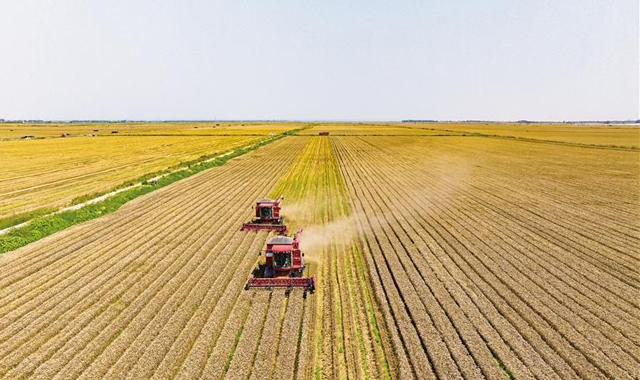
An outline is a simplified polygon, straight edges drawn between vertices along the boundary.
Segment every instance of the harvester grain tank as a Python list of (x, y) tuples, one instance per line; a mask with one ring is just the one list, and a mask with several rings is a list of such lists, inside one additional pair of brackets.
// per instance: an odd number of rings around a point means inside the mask
[(255, 288), (265, 288), (282, 287), (289, 288), (300, 287), (305, 289), (305, 297), (307, 292), (313, 293), (315, 289), (315, 276), (307, 277), (303, 277), (305, 268), (304, 255), (299, 246), (302, 230), (299, 230), (293, 237), (285, 236), (276, 236), (271, 238), (267, 243), (265, 251), (265, 263), (258, 266), (253, 273), (253, 277), (248, 280), (244, 289)]
[(251, 230), (270, 230), (282, 235), (287, 234), (287, 228), (284, 222), (284, 218), (280, 215), (281, 203), (284, 198), (282, 196), (277, 199), (262, 199), (255, 203), (255, 218), (250, 222), (244, 223), (240, 231)]

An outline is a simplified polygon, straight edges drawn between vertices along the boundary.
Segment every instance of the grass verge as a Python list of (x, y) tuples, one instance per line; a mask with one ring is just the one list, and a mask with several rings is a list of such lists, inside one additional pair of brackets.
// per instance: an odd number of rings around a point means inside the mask
[(13, 215), (0, 219), (0, 230), (8, 228), (12, 226), (20, 224), (40, 216), (50, 214), (58, 210), (57, 208), (47, 207), (40, 208), (30, 211)]
[(222, 165), (231, 159), (245, 154), (286, 136), (296, 133), (300, 129), (289, 131), (247, 147), (239, 148), (224, 156), (210, 161), (200, 162), (193, 162), (183, 169), (170, 173), (153, 183), (148, 182), (144, 185), (127, 190), (101, 201), (88, 205), (76, 210), (70, 210), (44, 216), (37, 217), (23, 227), (16, 228), (5, 234), (0, 236), (0, 254), (11, 251), (31, 243), (76, 224), (91, 220), (118, 210), (124, 204), (138, 197), (208, 169)]

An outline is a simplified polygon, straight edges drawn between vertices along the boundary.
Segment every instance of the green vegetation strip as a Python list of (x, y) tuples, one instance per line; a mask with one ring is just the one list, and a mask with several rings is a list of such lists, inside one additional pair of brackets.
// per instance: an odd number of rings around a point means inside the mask
[(16, 225), (26, 222), (37, 217), (45, 215), (50, 214), (58, 210), (57, 208), (47, 207), (39, 208), (35, 210), (9, 216), (4, 218), (0, 218), (0, 230), (2, 230), (10, 227)]
[(245, 154), (284, 137), (295, 133), (300, 130), (291, 130), (250, 146), (237, 149), (226, 155), (208, 161), (191, 164), (185, 168), (171, 173), (158, 179), (157, 182), (144, 182), (142, 186), (136, 187), (122, 192), (99, 202), (87, 205), (76, 210), (70, 210), (44, 216), (37, 217), (23, 227), (16, 228), (3, 235), (0, 235), (0, 254), (16, 249), (74, 225), (114, 212), (126, 203), (138, 197), (208, 169), (222, 165), (231, 159)]

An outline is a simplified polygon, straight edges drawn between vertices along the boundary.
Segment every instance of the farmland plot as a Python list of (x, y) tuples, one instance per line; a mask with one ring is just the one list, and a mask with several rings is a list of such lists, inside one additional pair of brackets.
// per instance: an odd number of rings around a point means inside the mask
[(32, 136), (37, 139), (60, 138), (63, 134), (68, 137), (121, 136), (141, 135), (148, 136), (197, 136), (220, 135), (268, 135), (272, 133), (279, 133), (298, 128), (305, 124), (297, 123), (271, 123), (213, 122), (139, 122), (117, 123), (102, 122), (98, 123), (0, 123), (0, 140), (17, 140), (24, 136)]
[[(225, 374), (236, 379), (271, 371), (279, 378), (292, 378), (298, 338), (297, 321), (306, 306), (301, 300), (302, 292), (293, 292), (287, 299), (282, 292), (243, 292), (243, 286), (267, 237), (265, 233), (239, 232), (239, 225), (251, 214), (248, 205), (270, 191), (304, 146), (305, 140), (277, 141), (267, 147), (133, 201), (113, 214), (72, 228), (28, 246), (0, 256), (0, 361), (0, 378), (149, 378), (214, 378)], [(273, 367), (275, 355), (293, 349), (289, 368)]]
[(337, 137), (331, 139), (354, 205), (354, 210), (367, 249), (366, 256), (376, 293), (383, 309), (399, 365), (400, 378), (498, 378), (511, 375), (517, 378), (627, 378), (638, 375), (640, 341), (637, 303), (639, 284), (638, 153), (570, 147), (553, 147), (483, 138), (449, 138), (445, 140), (371, 137)]
[(432, 131), (413, 125), (409, 125), (399, 124), (395, 125), (383, 124), (366, 124), (362, 123), (356, 124), (347, 124), (343, 123), (327, 124), (315, 124), (310, 128), (298, 132), (298, 135), (317, 135), (321, 132), (329, 132), (331, 136), (353, 135), (372, 136), (404, 136), (408, 135), (419, 136), (451, 134), (449, 132), (443, 131)]
[(255, 136), (185, 137), (146, 136), (110, 137), (91, 137), (63, 138), (25, 141), (0, 141), (0, 191), (0, 218), (44, 207), (59, 207), (70, 203), (74, 198), (108, 190), (125, 182), (156, 171), (163, 170), (189, 160), (193, 160), (206, 155), (213, 155), (258, 142), (266, 137)]
[(425, 124), (417, 123), (403, 123), (402, 125), (409, 128), (422, 129), (426, 131), (456, 133), (480, 134), (490, 136), (503, 137), (560, 143), (624, 148), (636, 150), (640, 148), (640, 127), (636, 125), (583, 125), (561, 124), (527, 123), (518, 123), (514, 124), (502, 123), (429, 123)]
[(390, 376), (387, 354), (390, 349), (378, 308), (373, 299), (361, 247), (358, 243), (356, 230), (347, 191), (328, 137), (298, 138), (308, 141), (303, 152), (272, 192), (272, 197), (285, 196), (283, 212), (292, 231), (303, 227), (301, 246), (306, 255), (306, 261), (310, 268), (310, 273), (317, 276), (317, 291), (305, 306), (305, 315), (302, 328), (302, 347), (308, 350), (310, 357), (298, 365), (298, 377), (311, 377), (311, 369), (315, 376), (326, 378), (386, 378)]
[[(93, 378), (219, 379), (410, 378), (637, 378), (640, 361), (638, 312), (640, 223), (639, 152), (523, 142), (496, 138), (446, 135), (404, 136), (398, 130), (375, 125), (375, 134), (352, 126), (332, 125), (326, 129), (350, 136), (291, 136), (132, 201), (113, 214), (81, 224), (0, 257), (0, 378), (86, 379)], [(269, 236), (264, 232), (239, 232), (239, 226), (250, 217), (252, 202), (266, 195), (286, 197), (283, 212), (292, 231), (303, 227), (302, 246), (311, 274), (317, 276), (318, 291), (304, 300), (302, 291), (241, 290)]]

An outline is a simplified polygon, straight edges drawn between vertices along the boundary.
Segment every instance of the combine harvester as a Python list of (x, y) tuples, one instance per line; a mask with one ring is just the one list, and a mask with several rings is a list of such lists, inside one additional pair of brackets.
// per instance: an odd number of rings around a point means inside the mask
[(301, 229), (292, 237), (282, 235), (273, 237), (267, 242), (265, 252), (266, 262), (258, 266), (253, 272), (253, 277), (248, 280), (245, 286), (246, 291), (250, 288), (262, 288), (285, 287), (291, 289), (295, 287), (301, 287), (305, 289), (304, 298), (308, 292), (313, 293), (315, 289), (315, 276), (307, 277), (303, 277), (303, 273), (306, 266), (304, 260), (304, 253), (299, 249)]
[(253, 271), (253, 277), (248, 280), (245, 286), (245, 290), (252, 288), (267, 288), (284, 287), (290, 290), (297, 286), (305, 289), (304, 295), (306, 299), (307, 292), (314, 293), (316, 284), (315, 276), (303, 277), (305, 267), (304, 254), (299, 247), (302, 230), (300, 230), (292, 237), (287, 236), (287, 227), (284, 223), (284, 218), (279, 215), (283, 196), (276, 200), (268, 199), (263, 199), (257, 202), (255, 208), (256, 219), (242, 225), (241, 231), (250, 230), (266, 230), (275, 231), (279, 235), (269, 239), (266, 246), (265, 253), (266, 260)]
[(250, 222), (244, 223), (240, 231), (250, 230), (248, 231), (257, 230), (272, 230), (284, 236), (287, 232), (287, 227), (284, 223), (284, 218), (280, 216), (281, 203), (284, 198), (282, 196), (276, 200), (272, 199), (263, 199), (257, 202), (255, 206), (255, 218)]

